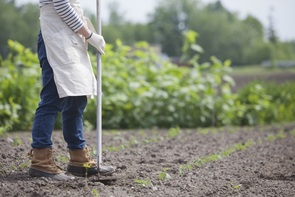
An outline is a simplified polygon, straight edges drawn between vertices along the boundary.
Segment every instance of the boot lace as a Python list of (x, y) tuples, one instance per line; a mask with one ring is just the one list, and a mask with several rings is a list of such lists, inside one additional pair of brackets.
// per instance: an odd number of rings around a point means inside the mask
[(86, 157), (88, 161), (87, 164), (88, 162), (91, 166), (91, 164), (95, 164), (97, 162), (90, 156), (88, 147), (87, 146), (85, 147)]
[(27, 156), (31, 159), (33, 158), (33, 150), (32, 148), (28, 154), (27, 152)]

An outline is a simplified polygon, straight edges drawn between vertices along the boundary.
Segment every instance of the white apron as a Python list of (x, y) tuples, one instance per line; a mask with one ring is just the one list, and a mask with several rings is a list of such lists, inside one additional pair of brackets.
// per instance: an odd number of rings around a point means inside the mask
[[(97, 83), (93, 71), (87, 49), (88, 46), (83, 37), (73, 31), (60, 17), (57, 13), (52, 3), (41, 7), (40, 12), (40, 23), (42, 35), (44, 40), (49, 63), (53, 70), (55, 84), (60, 98), (71, 96), (86, 96), (91, 97), (97, 94)], [(79, 0), (69, 0), (71, 5), (86, 24), (86, 19), (83, 15), (83, 11), (81, 8)]]

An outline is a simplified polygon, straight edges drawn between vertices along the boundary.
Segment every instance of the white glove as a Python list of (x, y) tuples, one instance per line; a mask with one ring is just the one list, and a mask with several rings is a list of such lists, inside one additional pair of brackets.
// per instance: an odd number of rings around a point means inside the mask
[(91, 34), (90, 38), (87, 39), (88, 43), (89, 43), (97, 49), (100, 54), (104, 54), (104, 49), (106, 44), (104, 39), (101, 35), (95, 34), (97, 33), (92, 32), (92, 36)]

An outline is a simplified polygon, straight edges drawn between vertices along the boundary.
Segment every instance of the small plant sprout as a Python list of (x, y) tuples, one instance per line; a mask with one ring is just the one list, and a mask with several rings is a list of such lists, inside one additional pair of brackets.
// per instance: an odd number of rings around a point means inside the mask
[(30, 166), (30, 160), (26, 160), (25, 162), (21, 163), (18, 167), (18, 168), (23, 169)]
[(59, 155), (56, 157), (57, 161), (64, 163), (68, 163), (69, 161), (70, 160), (66, 157), (61, 155)]
[(88, 175), (88, 170), (91, 166), (90, 167), (90, 163), (85, 163), (84, 165), (83, 163), (83, 167), (87, 168), (86, 169), (85, 176), (87, 179)]
[(99, 195), (98, 191), (96, 191), (98, 190), (94, 188), (93, 190), (92, 188), (92, 193), (94, 197), (98, 197)]
[(136, 183), (142, 187), (150, 187), (151, 185), (152, 189), (154, 187), (150, 179), (136, 179), (135, 182)]
[(229, 180), (227, 187), (232, 190), (236, 190), (240, 188), (242, 185), (240, 184), (236, 185), (234, 184), (230, 181)]
[(198, 167), (199, 168), (204, 165), (208, 163), (214, 162), (222, 159), (223, 158), (228, 156), (238, 151), (242, 151), (256, 144), (255, 143), (252, 139), (251, 139), (243, 143), (239, 143), (235, 144), (227, 149), (224, 150), (219, 153), (209, 155), (202, 157), (201, 157), (192, 162), (188, 162), (190, 163), (180, 165), (179, 170), (179, 174), (183, 174), (187, 171), (191, 171), (194, 167)]
[(282, 139), (286, 138), (286, 135), (283, 130), (280, 130), (276, 135), (272, 134), (270, 134), (265, 138), (269, 141), (273, 141), (278, 139)]
[(286, 133), (285, 135), (284, 130), (280, 130), (276, 136), (277, 139), (282, 139), (286, 138)]
[(22, 145), (22, 141), (19, 137), (15, 137), (17, 138), (13, 139), (12, 144), (14, 146), (18, 146)]
[(275, 140), (275, 136), (272, 134), (271, 134), (267, 136), (267, 140), (270, 141), (274, 141)]
[(179, 174), (182, 175), (186, 172), (184, 171), (191, 171), (193, 168), (193, 164), (190, 163), (186, 164), (180, 165), (179, 170)]
[(170, 138), (174, 138), (178, 136), (181, 132), (180, 128), (178, 127), (174, 128), (170, 128), (169, 132), (168, 133), (168, 137)]
[(136, 178), (135, 183), (136, 183), (142, 187), (146, 187), (149, 183), (149, 181), (144, 179), (141, 180), (137, 179)]
[(164, 181), (165, 180), (173, 178), (166, 172), (170, 169), (168, 168), (164, 168), (162, 172), (159, 173), (158, 178), (160, 181)]

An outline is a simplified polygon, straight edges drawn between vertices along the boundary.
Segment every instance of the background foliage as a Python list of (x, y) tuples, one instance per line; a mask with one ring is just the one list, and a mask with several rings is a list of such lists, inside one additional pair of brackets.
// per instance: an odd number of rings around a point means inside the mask
[[(198, 64), (199, 54), (195, 51), (187, 61), (191, 63), (193, 67), (180, 67), (167, 60), (163, 60), (157, 56), (146, 42), (136, 43), (134, 47), (123, 45), (121, 41), (117, 40), (116, 46), (108, 45), (106, 49), (106, 53), (103, 57), (103, 128), (141, 128), (162, 127), (167, 128), (179, 126), (184, 127), (220, 126), (227, 125), (253, 125), (295, 120), (295, 83), (289, 83), (281, 85), (266, 83), (256, 83), (250, 84), (236, 93), (231, 92), (234, 82), (230, 75), (230, 61), (223, 62), (212, 56), (210, 63)], [(32, 123), (33, 116), (39, 100), (38, 96), (41, 84), (39, 67), (36, 55), (17, 42), (9, 41), (10, 53), (6, 59), (1, 59), (0, 74), (1, 91), (0, 96), (0, 118), (1, 122), (0, 133), (10, 130), (29, 130)], [(95, 100), (90, 100), (84, 116), (85, 125), (91, 128), (95, 127), (96, 113)], [(193, 32), (187, 32), (185, 37), (187, 44), (194, 47), (183, 47), (183, 54), (191, 54), (197, 47), (193, 43), (196, 39), (197, 34)], [(95, 64), (95, 55), (90, 55), (94, 66)], [(59, 123), (56, 128), (60, 128)]]
[[(208, 4), (203, 4), (201, 0), (161, 0), (154, 11), (150, 15), (146, 23), (132, 23), (124, 18), (124, 14), (120, 9), (119, 5), (111, 1), (109, 5), (110, 12), (109, 21), (103, 24), (103, 34), (106, 41), (116, 47), (116, 40), (119, 39), (126, 45), (132, 46), (135, 42), (145, 41), (160, 48), (162, 53), (178, 62), (182, 52), (181, 48), (185, 41), (182, 35), (184, 31), (191, 30), (198, 32), (198, 43), (203, 47), (204, 51), (200, 55), (200, 62), (209, 62), (212, 55), (223, 61), (230, 59), (235, 66), (259, 64), (264, 60), (268, 60), (275, 65), (276, 60), (295, 60), (295, 41), (282, 42), (277, 36), (275, 27), (271, 19), (268, 27), (264, 27), (260, 21), (254, 17), (250, 15), (243, 19), (239, 18), (237, 14), (229, 11), (224, 7), (220, 1)], [(0, 16), (1, 20), (0, 43), (0, 53), (4, 58), (9, 52), (6, 44), (8, 39), (16, 40), (34, 52), (36, 51), (36, 40), (39, 29), (39, 9), (37, 3), (33, 4), (24, 4), (21, 6), (16, 6), (14, 0), (0, 0)], [(94, 22), (95, 18), (92, 12), (87, 14)]]

